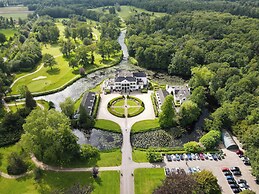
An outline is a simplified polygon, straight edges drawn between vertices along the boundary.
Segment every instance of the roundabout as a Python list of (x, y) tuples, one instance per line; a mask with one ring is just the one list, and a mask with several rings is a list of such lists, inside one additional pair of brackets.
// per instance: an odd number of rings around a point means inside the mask
[(113, 115), (122, 118), (129, 117), (133, 117), (138, 115), (144, 111), (145, 110), (144, 103), (138, 98), (132, 96), (128, 96), (124, 95), (126, 96), (121, 96), (114, 98), (108, 102), (107, 107), (108, 111)]

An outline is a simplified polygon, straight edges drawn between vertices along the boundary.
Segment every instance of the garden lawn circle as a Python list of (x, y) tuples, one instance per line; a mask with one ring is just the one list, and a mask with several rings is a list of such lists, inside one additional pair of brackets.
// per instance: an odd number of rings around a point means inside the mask
[[(125, 117), (125, 114), (127, 114), (127, 117), (133, 117), (138, 115), (144, 111), (144, 103), (139, 99), (135, 97), (129, 96), (120, 96), (118, 97), (113, 99), (108, 103), (107, 108), (110, 113), (115, 116), (123, 118)], [(127, 112), (126, 110), (127, 108)]]

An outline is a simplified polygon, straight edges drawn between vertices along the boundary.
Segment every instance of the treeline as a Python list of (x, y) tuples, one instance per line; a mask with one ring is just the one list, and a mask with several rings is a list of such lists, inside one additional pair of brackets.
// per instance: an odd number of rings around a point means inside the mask
[(13, 28), (14, 26), (14, 21), (12, 17), (8, 18), (1, 16), (0, 17), (0, 29)]
[(74, 1), (66, 0), (57, 0), (51, 1), (43, 0), (45, 1), (37, 0), (24, 0), (23, 3), (29, 7), (29, 10), (37, 11), (40, 13), (50, 14), (52, 17), (57, 16), (61, 17), (61, 15), (68, 17), (69, 14), (74, 14), (78, 13), (78, 8), (84, 8), (88, 9), (105, 6), (112, 6), (118, 3), (121, 5), (130, 5), (145, 9), (149, 11), (156, 12), (177, 13), (185, 11), (190, 11), (201, 10), (199, 11), (207, 10), (221, 12), (225, 12), (237, 15), (259, 18), (259, 5), (258, 1), (252, 1), (254, 0), (247, 1), (239, 0), (235, 1), (213, 0), (194, 0), (190, 1), (184, 0), (141, 0), (143, 1), (135, 0), (78, 0)]

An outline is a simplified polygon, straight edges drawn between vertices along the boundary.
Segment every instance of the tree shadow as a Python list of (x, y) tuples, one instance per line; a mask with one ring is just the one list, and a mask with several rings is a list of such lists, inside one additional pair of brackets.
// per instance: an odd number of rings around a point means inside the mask
[(47, 73), (50, 75), (56, 75), (60, 73), (60, 69), (56, 67), (48, 70), (47, 69)]
[(99, 176), (93, 180), (95, 180), (95, 181), (98, 185), (102, 185), (102, 180)]

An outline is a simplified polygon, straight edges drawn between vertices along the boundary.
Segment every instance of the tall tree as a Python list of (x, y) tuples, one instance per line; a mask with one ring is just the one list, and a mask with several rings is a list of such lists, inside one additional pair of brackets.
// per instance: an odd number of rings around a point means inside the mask
[(29, 91), (27, 87), (25, 94), (25, 106), (28, 108), (32, 109), (36, 107), (37, 105), (36, 101), (34, 100), (32, 95), (30, 91)]
[(72, 132), (70, 128), (70, 122), (68, 118), (63, 114), (54, 110), (55, 109), (48, 110), (44, 110), (34, 109), (26, 119), (26, 122), (23, 126), (25, 132), (22, 136), (21, 141), (23, 148), (35, 154), (36, 157), (44, 162), (47, 162), (59, 164), (70, 161), (74, 157), (79, 155), (79, 146), (77, 143), (77, 138)]
[(74, 113), (75, 106), (73, 105), (75, 104), (73, 100), (69, 97), (65, 99), (65, 101), (60, 103), (60, 107), (63, 113), (70, 118), (72, 118), (72, 117)]
[(180, 110), (179, 117), (180, 115), (180, 124), (185, 127), (191, 124), (198, 119), (198, 118), (200, 114), (200, 110), (196, 103), (195, 103), (190, 100), (186, 101), (181, 105)]
[(88, 113), (85, 108), (84, 106), (83, 108), (82, 104), (79, 109), (79, 115), (80, 113), (79, 120), (79, 127), (80, 127), (86, 130), (90, 130), (94, 125), (94, 121), (93, 119)]
[(52, 71), (52, 67), (58, 63), (55, 61), (55, 59), (52, 55), (47, 53), (48, 54), (44, 54), (42, 58), (42, 60), (44, 64), (44, 66), (49, 67), (50, 67)]
[(159, 115), (159, 122), (161, 127), (166, 129), (171, 127), (174, 126), (175, 122), (174, 123), (175, 116), (175, 112), (173, 106), (173, 96), (171, 95), (167, 95), (169, 96), (166, 96), (165, 100), (161, 108), (161, 113)]

